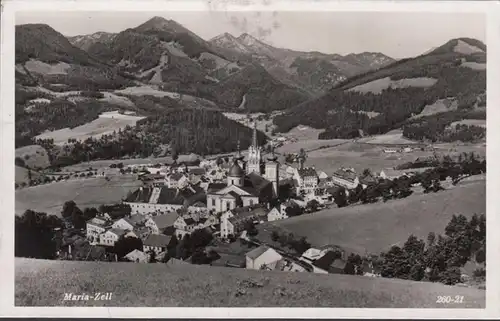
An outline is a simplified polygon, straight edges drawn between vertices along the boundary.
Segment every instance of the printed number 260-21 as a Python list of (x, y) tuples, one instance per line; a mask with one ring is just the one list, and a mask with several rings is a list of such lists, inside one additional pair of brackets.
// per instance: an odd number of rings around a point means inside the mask
[(437, 296), (437, 300), (436, 303), (440, 303), (444, 304), (451, 303), (463, 303), (464, 299), (464, 296), (460, 296), (458, 295), (456, 296)]

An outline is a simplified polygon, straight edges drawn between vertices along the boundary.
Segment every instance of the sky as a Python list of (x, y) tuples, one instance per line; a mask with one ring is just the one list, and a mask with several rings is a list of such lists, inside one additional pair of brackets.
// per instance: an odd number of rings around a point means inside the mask
[(486, 43), (486, 18), (482, 13), (406, 12), (295, 12), (291, 11), (271, 12), (229, 12), (207, 11), (184, 12), (87, 12), (83, 11), (59, 12), (16, 12), (16, 24), (37, 23), (47, 24), (59, 32), (67, 36), (89, 34), (100, 31), (118, 32), (135, 27), (155, 16), (159, 16), (176, 21), (201, 37), (207, 40), (225, 32), (238, 36), (242, 33), (246, 32), (267, 43), (277, 47), (303, 51), (315, 51), (342, 54), (366, 52), (381, 52), (396, 59), (416, 56), (441, 45), (453, 38), (464, 37), (476, 38)]

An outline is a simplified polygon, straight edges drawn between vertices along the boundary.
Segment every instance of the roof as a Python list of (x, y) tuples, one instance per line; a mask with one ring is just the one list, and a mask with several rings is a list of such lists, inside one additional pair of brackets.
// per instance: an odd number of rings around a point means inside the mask
[(169, 176), (169, 179), (174, 180), (180, 180), (184, 175), (182, 173), (176, 172)]
[(340, 169), (338, 170), (331, 176), (341, 178), (349, 181), (354, 182), (357, 176), (355, 172), (350, 170), (344, 169)]
[(246, 257), (250, 258), (251, 259), (255, 259), (259, 257), (263, 254), (268, 250), (270, 249), (270, 247), (263, 245), (261, 246), (260, 246), (247, 253), (246, 252)]
[(200, 176), (205, 174), (206, 172), (204, 168), (196, 167), (198, 168), (189, 168), (189, 174), (197, 175), (201, 175)]
[(209, 184), (207, 189), (207, 193), (214, 193), (228, 186), (227, 185), (226, 183), (212, 183), (210, 184)]
[(328, 271), (334, 262), (336, 260), (339, 258), (339, 254), (337, 252), (331, 251), (326, 252), (321, 258), (318, 259), (313, 262), (313, 265), (322, 269)]
[(255, 173), (255, 172), (251, 172), (253, 173), (248, 174), (245, 178), (243, 186), (241, 188), (247, 192), (254, 196), (261, 196), (264, 190), (267, 188), (271, 187), (271, 193), (272, 191), (272, 183), (263, 177), (258, 174)]
[(145, 261), (148, 259), (148, 255), (145, 253), (139, 250), (135, 249), (127, 254), (125, 257), (126, 258), (132, 261), (136, 261), (136, 259), (139, 259), (139, 261)]
[(143, 241), (143, 245), (147, 246), (162, 247), (166, 247), (170, 243), (171, 237), (163, 234), (151, 234)]
[(245, 173), (242, 168), (238, 165), (237, 161), (235, 160), (229, 171), (228, 176), (235, 177), (242, 177), (246, 174)]
[(206, 195), (201, 187), (197, 186), (191, 186), (181, 190), (173, 188), (162, 187), (158, 199), (157, 204), (164, 204), (181, 205), (188, 206), (195, 202), (202, 201), (206, 201)]
[(139, 234), (141, 234), (146, 232), (150, 232), (150, 229), (147, 227), (145, 226), (141, 226), (143, 227), (134, 228), (133, 232)]
[[(266, 218), (268, 213), (268, 210), (264, 207), (257, 207), (249, 210), (243, 211), (238, 211), (232, 210), (232, 213), (236, 215), (230, 218), (229, 217), (229, 222), (235, 226), (241, 225), (249, 221), (252, 221), (257, 219)], [(245, 207), (241, 208), (237, 208), (240, 209), (244, 209)]]
[(317, 177), (317, 173), (315, 169), (313, 168), (308, 168), (310, 167), (306, 168), (298, 169), (298, 173), (300, 177)]
[(128, 217), (123, 218), (126, 222), (133, 226), (135, 226), (140, 223), (144, 222), (146, 219), (145, 215), (140, 214), (136, 214)]
[(218, 253), (220, 257), (220, 258), (212, 262), (211, 265), (220, 266), (235, 266), (244, 267), (246, 262), (246, 260), (244, 256), (222, 253)]
[(147, 203), (149, 200), (153, 189), (151, 188), (140, 188), (135, 191), (128, 197), (124, 200), (127, 202), (136, 202)]
[(159, 229), (163, 229), (167, 227), (172, 226), (178, 217), (177, 213), (173, 212), (171, 213), (154, 216), (151, 218)]
[(111, 232), (117, 235), (117, 236), (121, 236), (127, 233), (126, 232), (126, 231), (122, 229), (115, 228), (111, 228), (111, 229), (107, 231), (110, 232)]

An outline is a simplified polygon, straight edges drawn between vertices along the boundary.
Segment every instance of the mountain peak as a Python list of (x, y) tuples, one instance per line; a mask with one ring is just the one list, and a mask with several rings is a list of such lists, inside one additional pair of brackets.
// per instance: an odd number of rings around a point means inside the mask
[(239, 41), (243, 44), (247, 46), (252, 46), (256, 44), (261, 43), (258, 39), (247, 33), (243, 33), (236, 39)]
[(455, 38), (450, 40), (441, 46), (429, 51), (423, 54), (428, 54), (432, 55), (450, 53), (454, 52), (455, 53), (467, 55), (480, 53), (481, 54), (485, 54), (487, 49), (485, 44), (481, 41), (476, 39), (463, 37), (461, 38)]
[(155, 16), (139, 26), (135, 29), (139, 31), (154, 30), (166, 31), (181, 32), (189, 32), (185, 27), (173, 20), (169, 20), (163, 17)]

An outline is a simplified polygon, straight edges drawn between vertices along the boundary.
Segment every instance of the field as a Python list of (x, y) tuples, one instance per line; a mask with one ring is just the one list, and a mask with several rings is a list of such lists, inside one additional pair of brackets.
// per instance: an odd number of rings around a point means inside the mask
[(74, 200), (78, 206), (82, 209), (86, 207), (97, 207), (102, 204), (110, 204), (120, 202), (122, 198), (126, 196), (128, 192), (140, 186), (140, 182), (135, 175), (112, 176), (109, 182), (104, 177), (77, 179), (59, 182), (55, 182), (47, 184), (16, 190), (15, 195), (15, 211), (16, 215), (22, 215), (26, 209), (30, 209), (43, 212), (50, 214), (60, 215), (64, 202)]
[(465, 119), (460, 121), (454, 122), (451, 125), (450, 123), (450, 127), (454, 128), (457, 124), (465, 125), (472, 126), (470, 125), (477, 126), (478, 126), (486, 128), (486, 120), (467, 119)]
[[(173, 161), (169, 155), (165, 157), (149, 158), (135, 158), (129, 159), (107, 160), (100, 160), (96, 161), (84, 162), (77, 164), (65, 167), (61, 171), (65, 172), (84, 171), (91, 167), (98, 170), (98, 169), (109, 168), (110, 164), (123, 163), (125, 166), (130, 165), (140, 165), (172, 163)], [(186, 161), (192, 161), (197, 160), (198, 156), (194, 154), (188, 155), (179, 155), (177, 162), (180, 163)]]
[[(412, 161), (419, 157), (421, 158), (430, 157), (435, 154), (439, 156), (449, 155), (454, 156), (464, 152), (473, 152), (481, 156), (485, 156), (486, 152), (486, 148), (484, 144), (467, 144), (445, 143), (433, 145), (435, 152), (431, 151), (421, 151), (418, 147), (410, 153), (384, 153), (385, 146), (395, 145), (396, 147), (416, 145), (416, 142), (408, 140), (401, 136), (401, 132), (396, 130), (383, 135), (374, 136), (360, 139), (358, 141), (340, 140), (320, 140), (311, 138), (297, 141), (299, 142), (286, 144), (279, 148), (276, 152), (283, 153), (297, 152), (302, 148), (306, 149), (308, 155), (305, 166), (314, 166), (316, 169), (324, 171), (328, 174), (331, 174), (341, 167), (351, 167), (360, 172), (367, 168), (373, 171), (379, 171), (385, 168), (391, 168), (404, 163)], [(316, 130), (306, 130), (311, 133)], [(334, 147), (323, 147), (328, 145)]]
[(271, 229), (275, 226), (282, 228), (299, 236), (306, 236), (308, 240), (313, 246), (336, 245), (343, 247), (346, 251), (365, 254), (365, 252), (377, 254), (393, 245), (402, 245), (411, 234), (421, 238), (426, 239), (429, 232), (444, 234), (444, 229), (453, 214), (462, 214), (469, 217), (475, 213), (479, 214), (486, 213), (486, 186), (484, 175), (482, 180), (472, 179), (462, 183), (452, 189), (430, 194), (413, 195), (405, 199), (388, 201), (387, 203), (380, 202), (372, 205), (357, 205), (349, 207), (329, 209), (312, 214), (259, 225), (259, 238), (268, 237)]
[(82, 141), (90, 137), (98, 138), (104, 135), (108, 135), (118, 130), (123, 129), (127, 126), (135, 126), (136, 122), (145, 117), (120, 114), (117, 112), (107, 112), (101, 114), (98, 118), (89, 123), (70, 129), (71, 128), (66, 128), (54, 131), (43, 133), (35, 137), (38, 139), (54, 139), (54, 143), (57, 145), (61, 145), (67, 142), (69, 138)]
[[(21, 184), (23, 182), (27, 184), (29, 183), (29, 173), (28, 175), (29, 170), (23, 167), (17, 166), (15, 166), (15, 183)], [(40, 175), (37, 171), (33, 171), (32, 169), (32, 175), (31, 173), (32, 179), (35, 179), (39, 177)]]
[(50, 166), (50, 163), (48, 155), (46, 151), (43, 147), (36, 145), (30, 145), (15, 149), (15, 157), (18, 157), (22, 159), (27, 167), (32, 168), (37, 168), (35, 167), (44, 168)]
[[(157, 264), (51, 261), (15, 258), (15, 306), (101, 306), (136, 307), (310, 307), (400, 308), (485, 308), (485, 291), (476, 289), (447, 286), (441, 284), (345, 275), (323, 275), (304, 273), (267, 272), (232, 268), (157, 263)], [(113, 291), (112, 299), (108, 301), (63, 301), (64, 293), (90, 293)], [(436, 304), (437, 295), (442, 296), (463, 295), (465, 299), (463, 304)]]
[(389, 77), (379, 79), (348, 89), (348, 91), (355, 91), (361, 93), (366, 93), (381, 94), (383, 90), (389, 89), (390, 88), (394, 89), (398, 88), (415, 87), (424, 87), (422, 88), (433, 86), (437, 81), (437, 79), (424, 77), (416, 78), (412, 78), (396, 80), (391, 80)]

